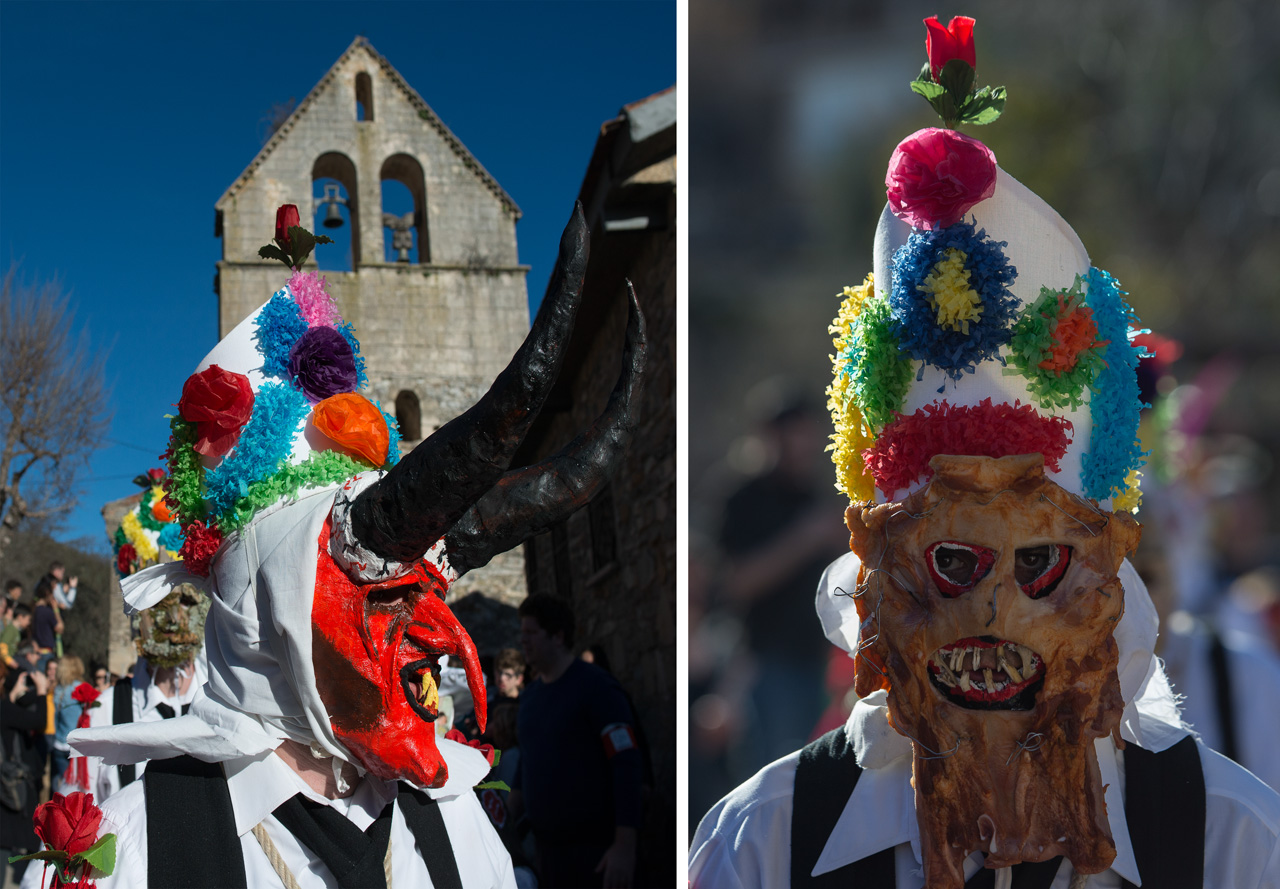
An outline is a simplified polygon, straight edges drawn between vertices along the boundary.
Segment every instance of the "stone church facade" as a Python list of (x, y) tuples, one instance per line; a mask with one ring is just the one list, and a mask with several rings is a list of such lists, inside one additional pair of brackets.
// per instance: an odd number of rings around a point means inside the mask
[[(363, 38), (357, 38), (295, 109), (216, 203), (215, 235), (223, 242), (215, 279), (221, 337), (267, 300), (282, 283), (280, 263), (258, 258), (258, 249), (273, 236), (276, 208), (289, 202), (298, 205), (304, 225), (322, 234), (316, 215), (324, 191), (319, 180), (339, 183), (345, 196), (351, 244), (351, 272), (323, 272), (345, 319), (354, 325), (367, 365), (369, 395), (398, 417), (406, 449), (476, 402), (518, 348), (529, 328), (525, 266), (518, 264), (515, 225), (521, 214), (514, 201), (390, 64)], [(525, 597), (524, 563), (518, 549), (463, 577), (451, 594), (455, 599), (476, 591), (511, 606)], [(384, 215), (384, 182), (402, 183), (414, 200), (412, 214)], [(386, 227), (397, 229), (395, 246), (417, 242), (405, 261), (385, 262)]]

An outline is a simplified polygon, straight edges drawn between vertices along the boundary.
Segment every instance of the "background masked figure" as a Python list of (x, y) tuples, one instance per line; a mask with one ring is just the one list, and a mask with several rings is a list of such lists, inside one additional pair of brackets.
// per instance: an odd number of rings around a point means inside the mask
[[(144, 777), (106, 802), (101, 830), (118, 836), (116, 870), (100, 887), (162, 885), (513, 886), (511, 863), (471, 789), (489, 773), (489, 761), (473, 747), (437, 736), (441, 659), (463, 667), (484, 726), (484, 684), (474, 645), (444, 602), (451, 582), (581, 506), (607, 478), (630, 437), (632, 396), (638, 389), (645, 349), (643, 322), (633, 297), (621, 377), (601, 418), (559, 453), (536, 465), (510, 470), (510, 460), (553, 384), (581, 295), (588, 246), (580, 207), (565, 232), (553, 285), (524, 344), (481, 401), (400, 459), (394, 421), (356, 391), (364, 382), (359, 346), (316, 275), (294, 271), (290, 283), (218, 345), (185, 386), (170, 446), (169, 498), (184, 526), (183, 560), (140, 572), (123, 585), (132, 608), (149, 608), (185, 581), (209, 592), (207, 695), (174, 719), (73, 732), (72, 746), (111, 765), (151, 759)], [(297, 267), (310, 233), (285, 225), (275, 239), (286, 263)]]
[[(208, 597), (191, 583), (181, 583), (156, 605), (133, 615), (134, 639), (139, 658), (134, 668), (132, 682), (123, 681), (105, 690), (98, 699), (98, 706), (88, 710), (90, 728), (128, 723), (148, 723), (187, 714), (195, 701), (203, 696), (203, 687), (208, 675), (207, 661), (203, 654), (204, 626), (209, 607)], [(95, 800), (100, 803), (137, 779), (145, 771), (146, 761), (104, 767), (99, 757), (88, 757), (88, 773)]]
[[(693, 840), (690, 871), (694, 887), (834, 886), (957, 889), (968, 887), (1273, 886), (1280, 857), (1280, 799), (1252, 775), (1197, 742), (1183, 723), (1154, 650), (1158, 620), (1150, 598), (1126, 558), (1138, 546), (1138, 351), (1129, 334), (1136, 321), (1115, 279), (1092, 265), (1076, 234), (1048, 205), (1002, 170), (989, 148), (953, 129), (993, 95), (974, 89), (972, 19), (957, 18), (947, 29), (930, 20), (930, 64), (914, 86), (945, 117), (947, 128), (921, 130), (899, 143), (886, 174), (888, 203), (876, 232), (873, 276), (846, 292), (835, 324), (835, 379), (829, 391), (838, 487), (847, 494), (851, 553), (832, 563), (818, 589), (817, 610), (827, 637), (854, 657), (857, 700), (847, 724), (766, 768), (710, 810)], [(955, 51), (934, 58), (942, 42)]]

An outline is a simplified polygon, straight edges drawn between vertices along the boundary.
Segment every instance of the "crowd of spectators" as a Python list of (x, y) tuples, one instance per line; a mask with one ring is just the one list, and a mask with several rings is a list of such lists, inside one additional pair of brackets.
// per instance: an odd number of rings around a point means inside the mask
[[(67, 577), (63, 564), (54, 561), (27, 599), (22, 582), (11, 579), (6, 581), (0, 615), (0, 748), (0, 761), (20, 766), (8, 769), (0, 803), (0, 885), (3, 880), (8, 857), (40, 848), (31, 824), (36, 805), (49, 799), (53, 793), (86, 788), (69, 786), (71, 753), (66, 736), (78, 725), (87, 705), (75, 691), (82, 684), (100, 694), (118, 679), (100, 664), (93, 664), (87, 673), (84, 659), (62, 646), (66, 622), (72, 619), (78, 592), (78, 577)], [(12, 866), (15, 882), (20, 878), (26, 862)]]

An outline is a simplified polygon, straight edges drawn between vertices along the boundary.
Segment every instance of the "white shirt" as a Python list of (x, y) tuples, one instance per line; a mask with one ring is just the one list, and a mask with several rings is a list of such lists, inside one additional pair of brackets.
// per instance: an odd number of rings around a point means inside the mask
[[(366, 775), (350, 797), (333, 801), (315, 793), (284, 761), (272, 753), (224, 763), (249, 889), (284, 889), (282, 882), (251, 831), (259, 821), (302, 888), (337, 886), (324, 864), (271, 815), (274, 809), (297, 793), (336, 809), (361, 830), (367, 829), (397, 793), (397, 784)], [(516, 889), (510, 858), (470, 787), (483, 778), (488, 766), (477, 752), (480, 767), (461, 756), (449, 756), (450, 777), (443, 791), (461, 789), (454, 796), (433, 792), (448, 833), (464, 888), (469, 889)], [(111, 831), (117, 835), (116, 866), (111, 876), (96, 880), (99, 889), (148, 889), (147, 817), (143, 781), (136, 781), (105, 803), (99, 837)], [(429, 873), (398, 805), (393, 810), (391, 835), (392, 887), (403, 889), (432, 886)], [(21, 889), (39, 889), (41, 868), (35, 861), (24, 878)], [(194, 839), (174, 837), (175, 846)]]
[[(98, 700), (102, 706), (89, 709), (90, 728), (110, 727), (113, 723), (115, 693), (132, 693), (133, 721), (139, 723), (159, 722), (164, 719), (157, 706), (162, 703), (167, 704), (178, 715), (182, 715), (182, 707), (203, 696), (203, 684), (207, 674), (203, 658), (195, 660), (195, 674), (187, 691), (170, 697), (165, 696), (151, 680), (144, 663), (140, 661), (136, 666), (132, 685), (126, 685), (122, 681), (103, 692)], [(121, 790), (118, 769), (115, 765), (104, 765), (99, 757), (88, 757), (88, 773), (95, 800), (98, 805)], [(136, 764), (136, 775), (140, 778), (145, 770), (146, 760)]]
[[(785, 889), (789, 885), (792, 797), (799, 752), (772, 763), (713, 807), (701, 821), (691, 847), (689, 874), (693, 889)], [(1204, 886), (1208, 889), (1275, 889), (1280, 886), (1280, 797), (1245, 770), (1200, 744), (1206, 791), (1205, 863)], [(882, 768), (863, 771), (812, 872), (817, 876), (891, 847), (895, 849), (896, 889), (922, 889), (923, 869), (913, 791), (910, 784), (910, 757), (901, 758)], [(1111, 869), (1088, 878), (1089, 889), (1119, 889), (1122, 878), (1141, 886), (1123, 813), (1123, 755), (1108, 738), (1096, 741), (1110, 824), (1118, 853)], [(1072, 870), (1064, 860), (1051, 889), (1067, 889)], [(966, 880), (980, 867), (981, 856), (975, 853), (965, 863)]]

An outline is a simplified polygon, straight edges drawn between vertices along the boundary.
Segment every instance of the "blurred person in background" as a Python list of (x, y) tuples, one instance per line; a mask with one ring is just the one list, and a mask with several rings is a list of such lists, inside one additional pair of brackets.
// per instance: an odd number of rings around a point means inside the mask
[(107, 668), (99, 665), (94, 668), (93, 673), (93, 684), (96, 690), (101, 693), (111, 686), (114, 678)]
[(67, 769), (71, 755), (70, 748), (67, 742), (67, 736), (76, 726), (82, 711), (81, 706), (72, 696), (73, 690), (84, 681), (84, 667), (82, 659), (73, 654), (62, 657), (58, 667), (56, 685), (53, 690), (54, 719), (55, 729), (52, 744), (52, 788), (54, 792), (63, 792), (63, 776)]
[(521, 645), (528, 664), (538, 677), (521, 696), (516, 733), (521, 754), (508, 805), (517, 819), (527, 815), (537, 846), (541, 884), (550, 887), (632, 887), (637, 859), (637, 833), (641, 821), (643, 764), (634, 729), (635, 719), (621, 686), (612, 676), (574, 656), (574, 614), (567, 603), (549, 595), (534, 595), (520, 605)]
[(501, 649), (494, 660), (493, 670), (494, 676), (494, 682), (498, 697), (503, 698), (519, 698), (525, 684), (525, 674), (527, 667), (524, 657), (519, 650), (512, 648)]
[(1277, 579), (1274, 573), (1255, 571), (1233, 580), (1235, 574), (1264, 556), (1259, 529), (1266, 521), (1251, 507), (1269, 461), (1257, 445), (1239, 436), (1208, 435), (1205, 431), (1238, 379), (1239, 367), (1229, 355), (1219, 355), (1187, 385), (1178, 386), (1173, 365), (1183, 350), (1180, 344), (1154, 333), (1143, 333), (1134, 340), (1149, 353), (1137, 366), (1141, 400), (1152, 407), (1142, 413), (1141, 437), (1148, 454), (1144, 481), (1143, 538), (1133, 562), (1147, 585), (1161, 621), (1157, 648), (1174, 691), (1181, 696), (1181, 715), (1207, 745), (1249, 769), (1273, 788), (1280, 788), (1280, 759), (1273, 740), (1280, 731), (1280, 658), (1266, 637), (1265, 602)]
[[(531, 863), (534, 850), (526, 821), (517, 822), (508, 807), (509, 788), (513, 785), (520, 760), (520, 751), (517, 738), (518, 697), (499, 694), (489, 705), (487, 730), (481, 739), (501, 752), (498, 761), (486, 779), (485, 784), (500, 783), (507, 785), (507, 789), (491, 786), (476, 791), (486, 813), (512, 859), (514, 875), (518, 889), (535, 889), (539, 885)], [(497, 655), (500, 662), (513, 649), (505, 649)]]
[(741, 616), (755, 665), (750, 727), (744, 735), (743, 776), (805, 743), (826, 704), (822, 680), (829, 646), (814, 644), (813, 592), (827, 564), (848, 548), (848, 531), (844, 528), (842, 507), (825, 475), (825, 419), (809, 401), (793, 391), (779, 391), (768, 408), (761, 431), (771, 467), (743, 485), (725, 502), (719, 540), (724, 557), (721, 590), (723, 603)]
[(36, 591), (36, 602), (33, 614), (31, 635), (43, 655), (56, 653), (59, 638), (64, 630), (64, 625), (53, 596), (53, 589), (51, 585), (39, 585)]
[[(0, 682), (4, 691), (0, 701), (0, 743), (3, 747), (5, 761), (19, 762), (25, 769), (25, 780), (17, 794), (21, 800), (7, 799), (0, 806), (0, 875), (10, 856), (38, 850), (40, 844), (34, 832), (32, 819), (38, 802), (42, 772), (42, 760), (40, 748), (47, 719), (44, 697), (49, 688), (44, 673), (9, 668), (6, 664), (0, 663)], [(14, 883), (21, 879), (28, 862), (18, 862), (11, 866)]]
[(47, 590), (51, 592), (55, 603), (62, 610), (69, 610), (73, 608), (78, 594), (78, 577), (74, 576), (68, 579), (65, 576), (65, 567), (59, 562), (55, 561), (50, 564), (48, 573), (41, 578), (36, 587), (36, 597), (41, 598), (42, 591)]
[(31, 608), (24, 603), (15, 603), (6, 598), (6, 607), (10, 607), (10, 617), (4, 628), (0, 633), (0, 657), (11, 667), (16, 667), (17, 663), (15, 659), (20, 642), (29, 634), (29, 630), (32, 620)]
[(10, 578), (5, 583), (5, 596), (10, 602), (17, 604), (21, 599), (23, 592), (23, 586), (20, 581)]

